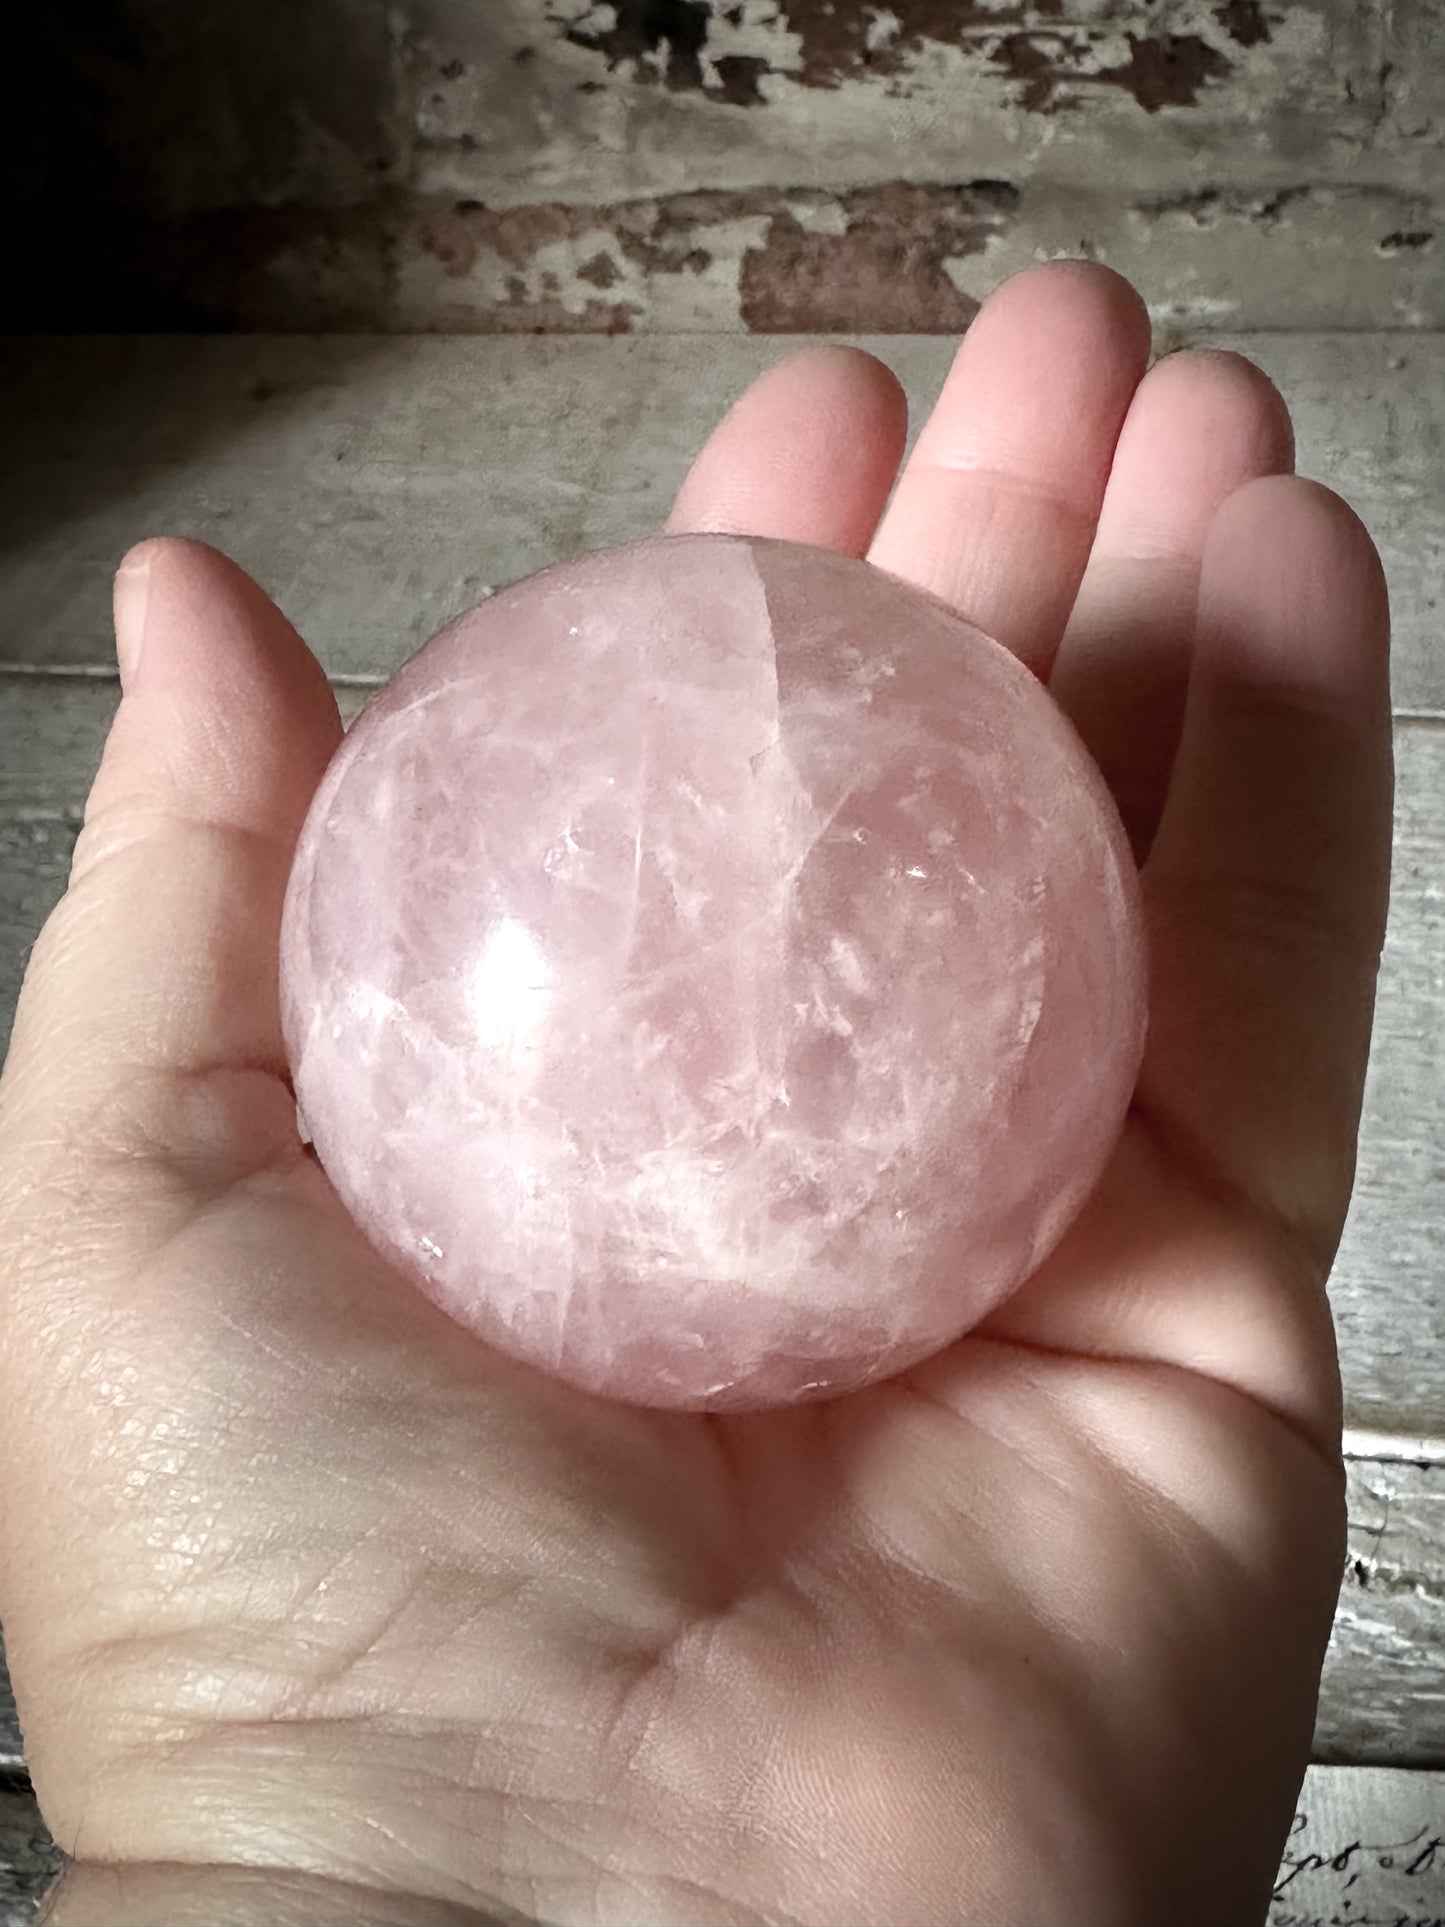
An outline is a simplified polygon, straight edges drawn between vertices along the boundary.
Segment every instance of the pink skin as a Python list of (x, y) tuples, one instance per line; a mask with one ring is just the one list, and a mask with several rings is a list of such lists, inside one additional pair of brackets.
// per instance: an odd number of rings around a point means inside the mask
[(323, 677), (286, 622), (232, 563), (194, 544), (143, 544), (117, 583), (122, 700), (65, 897), (38, 944), (0, 1097), (0, 1266), (8, 1395), (0, 1409), (0, 1600), (38, 1789), (52, 1829), (81, 1859), (53, 1903), (53, 1923), (195, 1920), (665, 1922), (1124, 1927), (1262, 1921), (1304, 1763), (1343, 1552), (1340, 1382), (1324, 1281), (1348, 1198), (1389, 863), (1390, 767), (1386, 592), (1369, 537), (1337, 497), (1292, 477), (1286, 413), (1265, 379), (1235, 358), (1182, 354), (1145, 373), (1147, 330), (1138, 296), (1107, 270), (1066, 263), (1019, 276), (984, 307), (886, 511), (905, 431), (896, 382), (864, 354), (809, 349), (766, 375), (721, 423), (684, 486), (671, 524), (806, 538), (875, 554), (1046, 669), (1115, 784), (1143, 863), (1153, 990), (1150, 1038), (1126, 1134), (1090, 1205), (1046, 1265), (978, 1331), (905, 1377), (831, 1404), (723, 1418), (641, 1412), (589, 1399), (470, 1342), (368, 1251), (296, 1138), (275, 1000), (276, 927), (293, 840), (340, 729)]

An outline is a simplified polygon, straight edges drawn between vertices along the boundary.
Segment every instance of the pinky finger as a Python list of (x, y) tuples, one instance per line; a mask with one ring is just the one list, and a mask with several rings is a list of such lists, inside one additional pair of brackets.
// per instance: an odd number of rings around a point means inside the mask
[(1246, 484), (1217, 513), (1206, 544), (1200, 588), (1198, 635), (1180, 748), (1160, 830), (1142, 876), (1153, 944), (1154, 1003), (1139, 1102), (1208, 1169), (1298, 1232), (1322, 1264), (1332, 1257), (1348, 1203), (1388, 891), (1392, 787), (1387, 592), (1378, 556), (1365, 529), (1344, 502), (1319, 485), (1277, 476)]

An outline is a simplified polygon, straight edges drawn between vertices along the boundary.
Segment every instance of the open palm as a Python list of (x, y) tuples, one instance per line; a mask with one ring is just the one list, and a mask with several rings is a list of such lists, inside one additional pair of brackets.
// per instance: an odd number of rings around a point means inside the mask
[(590, 1399), (483, 1348), (394, 1275), (357, 1234), (297, 1136), (277, 1017), (275, 944), (291, 846), (340, 727), (322, 675), (283, 619), (236, 567), (195, 544), (146, 543), (117, 582), (123, 698), (64, 897), (35, 950), (0, 1099), (1, 1603), (35, 1780), (51, 1830), (78, 1861), (54, 1903), (55, 1921), (532, 1921), (640, 1927), (803, 1921), (837, 1927), (1104, 1927), (1261, 1921), (1304, 1764), (1344, 1546), (1339, 1381), (1324, 1285), (1348, 1196), (1388, 872), (1390, 767), (1386, 596), (1370, 539), (1335, 496), (1292, 477), (1288, 415), (1265, 379), (1236, 357), (1185, 353), (1145, 371), (1149, 330), (1137, 295), (1107, 271), (1066, 263), (1020, 276), (987, 303), (900, 478), (904, 405), (888, 371), (855, 350), (808, 350), (763, 377), (720, 426), (685, 483), (669, 527), (748, 530), (859, 552), (941, 594), (1049, 679), (1112, 783), (1143, 863), (1153, 979), (1150, 1037), (1136, 1101), (1111, 1169), (1060, 1249), (984, 1327), (906, 1376), (833, 1403), (728, 1418), (643, 1412)]

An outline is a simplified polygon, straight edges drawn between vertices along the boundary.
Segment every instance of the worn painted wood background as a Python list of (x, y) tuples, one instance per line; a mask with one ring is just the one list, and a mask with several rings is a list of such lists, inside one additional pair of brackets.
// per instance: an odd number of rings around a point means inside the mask
[[(157, 529), (199, 535), (231, 550), (271, 588), (316, 647), (351, 713), (402, 654), (477, 595), (555, 557), (654, 528), (693, 449), (735, 392), (794, 342), (740, 337), (707, 345), (657, 335), (628, 341), (179, 339), (16, 342), (0, 358), (0, 415), (10, 424), (12, 463), (0, 490), (0, 1025), (7, 1022), (27, 946), (62, 885), (84, 795), (116, 697), (108, 617), (110, 571), (128, 543)], [(1445, 338), (1362, 335), (1278, 334), (1237, 340), (1273, 373), (1297, 408), (1301, 471), (1326, 477), (1359, 503), (1379, 537), (1395, 588), (1400, 638), (1395, 683), (1398, 783), (1395, 882), (1356, 1202), (1332, 1286), (1348, 1401), (1350, 1548), (1323, 1686), (1300, 1837), (1274, 1922), (1367, 1921), (1362, 1894), (1410, 1924), (1445, 1917), (1445, 1822), (1445, 1775), (1398, 1770), (1445, 1768), (1445, 1276), (1445, 670), (1434, 627), (1444, 575)], [(941, 339), (873, 341), (905, 378), (916, 421), (941, 377), (952, 345)], [(0, 1827), (17, 1892), (42, 1880), (44, 1839), (19, 1793)], [(0, 1774), (22, 1764), (13, 1713), (0, 1695)], [(1391, 1842), (1409, 1840), (1411, 1852), (1386, 1868)]]
[[(1356, 1202), (1332, 1286), (1349, 1402), (1350, 1546), (1297, 1835), (1282, 1868), (1272, 1927), (1445, 1923), (1445, 1773), (1445, 1670), (1445, 654), (1439, 635), (1445, 549), (1445, 17), (1439, 0), (306, 0), (109, 0), (105, 8), (12, 8), (0, 80), (0, 209), (15, 274), (3, 304), (12, 329), (129, 337), (9, 343), (0, 384), (0, 1036), (33, 933), (63, 883), (79, 807), (115, 698), (107, 622), (109, 569), (133, 538), (159, 528), (195, 533), (230, 549), (277, 592), (355, 708), (398, 656), (475, 595), (551, 559), (655, 526), (693, 448), (730, 395), (799, 333), (875, 337), (921, 405), (981, 297), (1011, 270), (1060, 252), (1109, 261), (1141, 286), (1162, 348), (1199, 336), (1244, 345), (1277, 379), (1297, 413), (1303, 469), (1339, 486), (1362, 511), (1385, 555), (1396, 613), (1397, 862)], [(0, 1927), (25, 1918), (49, 1865), (0, 1672)], [(271, 330), (253, 338), (143, 339), (134, 330)]]
[(1001, 274), (1050, 252), (1090, 253), (1141, 279), (1159, 319), (1204, 328), (1432, 328), (1445, 324), (1439, 153), (1445, 97), (1438, 0), (399, 0), (254, 0), (110, 0), (108, 7), (13, 9), (0, 85), (4, 125), (27, 132), (0, 156), (0, 212), (26, 272), (7, 300), (18, 325), (43, 328), (181, 326), (506, 332), (956, 330)]

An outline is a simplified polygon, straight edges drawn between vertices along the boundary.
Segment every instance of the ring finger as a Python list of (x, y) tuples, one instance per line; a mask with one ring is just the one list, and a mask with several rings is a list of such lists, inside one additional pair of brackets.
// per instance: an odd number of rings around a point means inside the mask
[(1137, 389), (1118, 443), (1092, 551), (1051, 679), (1051, 691), (1076, 725), (1110, 786), (1140, 861), (1152, 841), (1179, 737), (1194, 629), (1198, 583), (1206, 536), (1216, 512), (1236, 489), (1259, 476), (1290, 472), (1293, 453), (1291, 423), (1284, 402), (1263, 372), (1239, 355), (1212, 351), (1175, 354), (1151, 369)]

